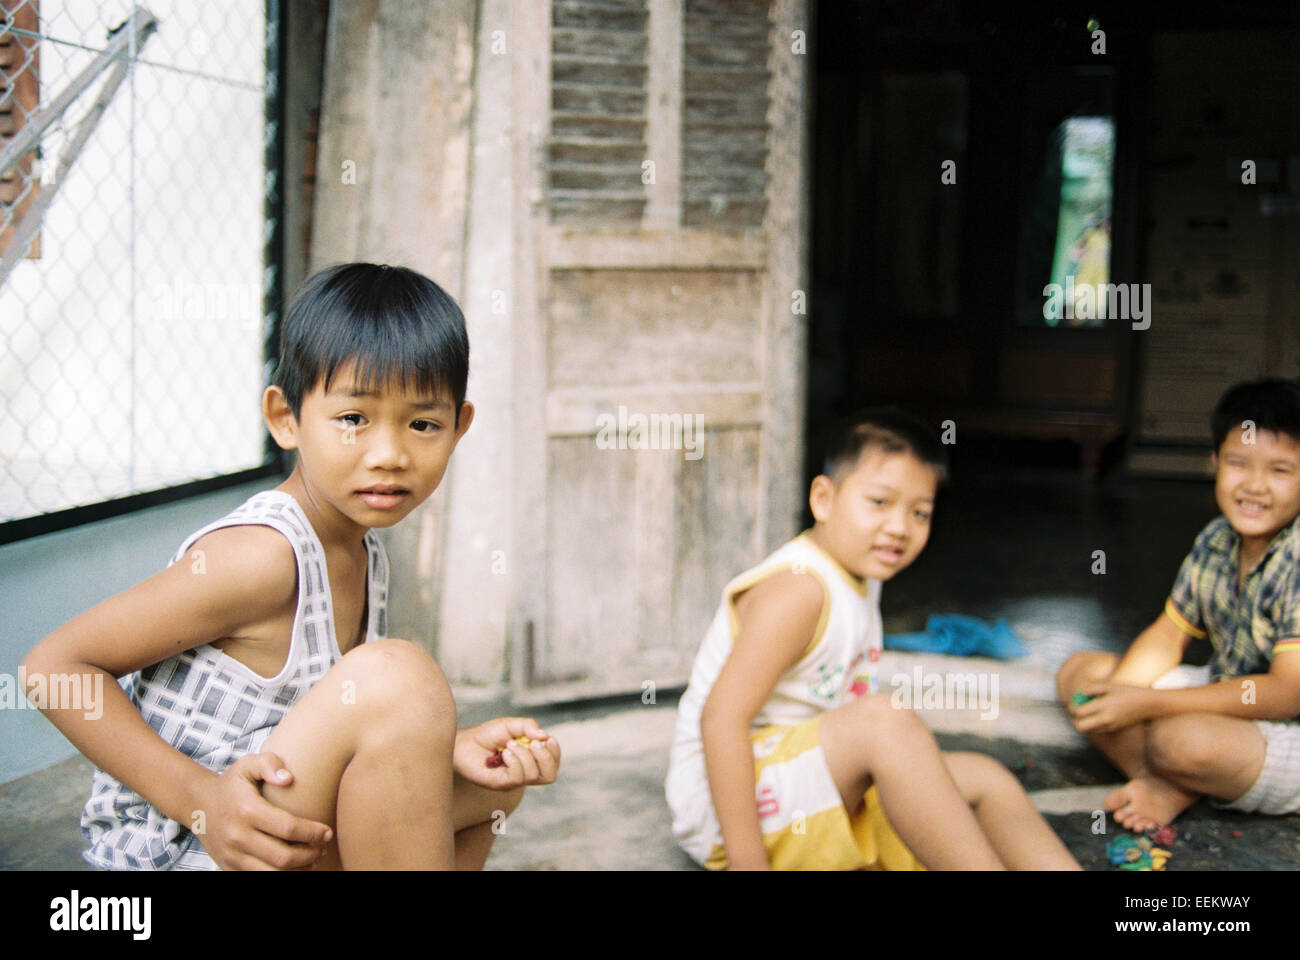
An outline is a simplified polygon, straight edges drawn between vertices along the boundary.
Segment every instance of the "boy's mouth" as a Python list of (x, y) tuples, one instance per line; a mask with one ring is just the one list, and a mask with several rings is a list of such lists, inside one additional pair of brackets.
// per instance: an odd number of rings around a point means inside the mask
[(380, 509), (385, 509), (393, 507), (401, 503), (409, 491), (396, 485), (388, 484), (380, 484), (356, 491), (367, 505)]
[(879, 561), (890, 566), (896, 565), (901, 559), (904, 552), (901, 547), (883, 546), (874, 546), (871, 551), (873, 556)]
[(1268, 508), (1265, 504), (1255, 501), (1237, 499), (1235, 502), (1240, 513), (1245, 516), (1250, 517), (1255, 517), (1260, 516), (1266, 512)]

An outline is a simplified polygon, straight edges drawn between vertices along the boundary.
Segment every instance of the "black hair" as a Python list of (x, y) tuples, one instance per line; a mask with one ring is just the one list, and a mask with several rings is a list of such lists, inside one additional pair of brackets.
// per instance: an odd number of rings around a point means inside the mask
[(1215, 452), (1219, 450), (1230, 432), (1248, 420), (1254, 423), (1255, 429), (1287, 434), (1300, 443), (1300, 382), (1276, 378), (1268, 378), (1235, 384), (1226, 391), (1219, 400), (1211, 416), (1211, 427)]
[(355, 376), (360, 389), (371, 390), (378, 384), (396, 381), (404, 391), (410, 386), (430, 396), (450, 391), (458, 421), (467, 386), (469, 347), (463, 314), (453, 299), (435, 282), (409, 268), (368, 263), (347, 263), (324, 269), (303, 282), (288, 309), (281, 329), (279, 359), (271, 382), (283, 390), (295, 417), (300, 417), (302, 400), (319, 382), (327, 390), (340, 365), (355, 360)]
[(874, 448), (890, 453), (908, 452), (935, 470), (941, 486), (949, 476), (949, 459), (946, 448), (930, 425), (893, 405), (865, 409), (839, 420), (832, 429), (823, 466), (823, 474), (836, 482), (858, 463), (864, 451)]

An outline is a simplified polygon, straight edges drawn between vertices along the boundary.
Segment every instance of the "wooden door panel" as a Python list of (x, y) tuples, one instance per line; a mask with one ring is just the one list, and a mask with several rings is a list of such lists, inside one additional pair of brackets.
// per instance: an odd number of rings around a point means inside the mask
[[(683, 464), (678, 484), (674, 550), (672, 641), (684, 655), (679, 662), (688, 670), (717, 605), (724, 585), (754, 562), (763, 549), (758, 527), (759, 456), (760, 430), (756, 425), (706, 430), (706, 455), (695, 464)], [(689, 674), (681, 674), (679, 682), (685, 682)]]
[(761, 275), (755, 271), (609, 270), (552, 270), (548, 345), (550, 384), (553, 388), (618, 386), (624, 388), (656, 383), (759, 382), (761, 375), (760, 338), (754, 334), (761, 315)]
[[(804, 57), (788, 53), (793, 28), (805, 26), (806, 0), (553, 0), (546, 15), (522, 5), (515, 35), (528, 44), (514, 81), (530, 142), (517, 153), (518, 210), (528, 212), (516, 263), (523, 306), (515, 324), (523, 390), (516, 422), (530, 426), (515, 461), (537, 478), (517, 480), (521, 569), (511, 695), (522, 704), (683, 685), (724, 585), (791, 531), (795, 509), (784, 473), (800, 474), (802, 322), (789, 305), (804, 282), (805, 235), (801, 180), (806, 106), (802, 104)], [(626, 427), (637, 416), (674, 418), (703, 436), (681, 434), (675, 449), (636, 449), (628, 432), (607, 443), (609, 420)]]
[(759, 429), (751, 426), (706, 430), (697, 460), (674, 450), (608, 450), (597, 447), (593, 436), (552, 438), (549, 442), (549, 506), (546, 629), (532, 634), (530, 694), (523, 699), (556, 700), (638, 689), (648, 680), (658, 689), (686, 683), (693, 657), (726, 583), (753, 561), (757, 546)]

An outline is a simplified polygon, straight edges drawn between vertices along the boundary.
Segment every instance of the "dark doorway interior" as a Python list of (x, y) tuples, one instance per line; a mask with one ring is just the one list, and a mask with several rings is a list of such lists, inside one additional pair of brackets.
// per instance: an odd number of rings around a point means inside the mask
[[(896, 401), (956, 430), (955, 457), (1023, 466), (1071, 467), (1093, 480), (1121, 460), (1134, 431), (1149, 345), (1138, 330), (1136, 303), (1110, 303), (1121, 317), (1046, 319), (1045, 285), (1069, 272), (1083, 282), (1098, 251), (1109, 266), (1093, 277), (1124, 286), (1147, 280), (1153, 217), (1149, 195), (1152, 175), (1181, 160), (1151, 143), (1159, 130), (1155, 41), (1183, 30), (1240, 37), (1244, 31), (1294, 28), (1300, 19), (1296, 5), (1241, 4), (1214, 9), (1165, 2), (1023, 5), (817, 0), (812, 153), (812, 294), (810, 299), (809, 452), (820, 449), (827, 420), (865, 404)], [(1105, 196), (1088, 196), (1078, 168), (1090, 155), (1071, 146), (1070, 137), (1091, 125), (1110, 130)], [(1270, 121), (1257, 110), (1214, 119), (1224, 108), (1207, 102), (1204, 124), (1242, 131)], [(1228, 104), (1248, 102), (1259, 90), (1231, 90), (1232, 75), (1206, 78)], [(1188, 202), (1188, 226), (1213, 231)], [(1261, 132), (1258, 143), (1278, 143)]]
[[(953, 488), (943, 494), (930, 549), (885, 593), (886, 630), (920, 630), (926, 613), (953, 610), (984, 616), (1022, 615), (1063, 624), (1056, 662), (1083, 645), (1120, 649), (1155, 617), (1193, 536), (1216, 513), (1209, 481), (1141, 479), (1122, 469), (1140, 420), (1143, 383), (1153, 360), (1132, 316), (1047, 320), (1043, 287), (1063, 270), (1083, 276), (1092, 243), (1108, 243), (1108, 282), (1148, 281), (1152, 177), (1173, 160), (1150, 147), (1160, 125), (1153, 51), (1159, 37), (1185, 31), (1233, 36), (1244, 30), (1295, 28), (1300, 12), (1294, 5), (1235, 5), (1210, 10), (1173, 3), (1008, 5), (817, 0), (812, 147), (812, 251), (806, 480), (818, 473), (826, 425), (835, 417), (867, 404), (894, 402), (955, 428)], [(1110, 123), (1108, 193), (1088, 194), (1082, 188), (1088, 151), (1075, 151), (1070, 120), (1103, 139)], [(1089, 572), (1094, 550), (1106, 550), (1110, 567), (1102, 577)], [(1260, 121), (1206, 116), (1205, 123), (1249, 125)], [(1037, 599), (1043, 608), (1026, 614), (1023, 604)]]

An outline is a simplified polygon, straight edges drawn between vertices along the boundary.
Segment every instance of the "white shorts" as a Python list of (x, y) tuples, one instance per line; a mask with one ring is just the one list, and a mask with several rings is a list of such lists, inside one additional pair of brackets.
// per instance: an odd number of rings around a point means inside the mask
[[(1256, 720), (1255, 725), (1266, 741), (1266, 757), (1259, 776), (1246, 793), (1231, 802), (1211, 801), (1217, 808), (1272, 815), (1283, 815), (1300, 811), (1300, 722)], [(1153, 689), (1179, 689), (1210, 684), (1209, 666), (1180, 665), (1162, 676), (1152, 684)]]

